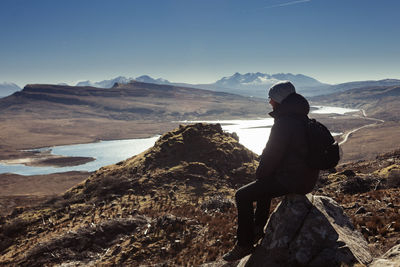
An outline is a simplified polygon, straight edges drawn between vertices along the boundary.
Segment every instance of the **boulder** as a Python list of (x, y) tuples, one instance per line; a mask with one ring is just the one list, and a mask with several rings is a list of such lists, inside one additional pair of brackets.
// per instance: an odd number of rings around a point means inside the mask
[(343, 212), (343, 210), (332, 198), (321, 196), (314, 196), (310, 194), (306, 195), (287, 195), (271, 215), (267, 224), (264, 237), (261, 243), (253, 254), (241, 260), (238, 266), (341, 266), (342, 264), (351, 265), (358, 263), (367, 264), (372, 261), (372, 257), (368, 249), (367, 243), (361, 233), (356, 231), (349, 219)]
[(393, 247), (388, 251), (380, 257), (376, 259), (371, 263), (370, 267), (395, 267), (400, 266), (400, 244)]

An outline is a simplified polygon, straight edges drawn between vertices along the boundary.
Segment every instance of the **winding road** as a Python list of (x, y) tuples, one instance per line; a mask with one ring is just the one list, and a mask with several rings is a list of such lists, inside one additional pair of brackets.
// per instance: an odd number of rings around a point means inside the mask
[[(339, 142), (339, 145), (343, 145), (347, 141), (351, 134), (352, 134), (364, 128), (371, 127), (376, 125), (380, 123), (384, 123), (384, 120), (373, 118), (367, 117), (367, 115), (364, 109), (361, 109), (362, 116), (364, 119), (374, 121), (374, 123), (368, 124), (351, 130), (343, 135), (343, 140)], [(360, 115), (355, 115), (358, 116)]]

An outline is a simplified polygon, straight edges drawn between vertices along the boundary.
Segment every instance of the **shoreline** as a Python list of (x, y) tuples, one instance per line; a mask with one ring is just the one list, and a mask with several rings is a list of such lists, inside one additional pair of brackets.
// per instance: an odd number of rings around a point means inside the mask
[[(108, 136), (108, 138), (102, 138), (96, 137), (89, 141), (84, 137), (76, 136), (76, 142), (69, 143), (61, 142), (56, 142), (59, 144), (55, 145), (54, 139), (49, 146), (42, 146), (42, 144), (36, 144), (36, 148), (13, 151), (12, 153), (8, 153), (0, 148), (0, 163), (7, 165), (20, 164), (31, 167), (71, 167), (78, 166), (96, 160), (95, 158), (82, 156), (71, 156), (55, 155), (51, 154), (51, 146), (63, 146), (96, 143), (103, 141), (114, 141), (134, 139), (144, 139), (153, 137), (161, 133), (153, 130), (145, 132), (137, 130), (131, 131), (129, 135)], [(367, 121), (376, 120), (376, 119), (368, 118), (363, 110), (358, 110), (357, 112), (351, 111), (345, 114), (321, 113), (310, 113), (310, 117), (313, 117), (325, 124), (333, 132), (341, 132), (341, 134), (334, 138), (343, 141), (348, 133), (356, 129), (363, 129), (368, 125)], [(174, 121), (162, 124), (171, 130), (178, 125), (182, 124), (195, 123), (192, 121)], [(255, 118), (243, 118), (240, 120), (260, 120), (265, 119), (258, 116)], [(217, 123), (218, 118), (210, 121)], [(262, 125), (253, 128), (265, 128)], [(221, 122), (229, 120), (227, 117)], [(35, 147), (34, 143), (31, 147)]]
[(0, 164), (9, 165), (23, 165), (31, 167), (70, 167), (77, 166), (96, 160), (95, 158), (91, 157), (68, 156), (58, 155), (51, 154), (51, 151), (48, 150), (44, 151), (24, 151), (24, 157), (16, 157), (18, 158), (13, 157), (9, 159), (4, 159), (0, 160)]
[[(77, 166), (96, 160), (94, 157), (74, 156), (52, 155), (51, 150), (51, 146), (61, 146), (76, 145), (96, 143), (103, 141), (111, 141), (135, 139), (144, 139), (153, 137), (158, 135), (160, 132), (150, 131), (146, 132), (131, 132), (129, 136), (109, 136), (101, 139), (97, 137), (92, 140), (84, 140), (78, 136), (76, 142), (68, 142), (70, 143), (60, 142), (56, 145), (52, 141), (52, 145), (44, 146), (40, 144), (32, 144), (32, 148), (14, 151), (14, 153), (10, 154), (4, 153), (0, 148), (0, 163), (5, 165), (22, 164), (31, 167), (72, 167)], [(341, 120), (349, 121), (353, 118), (355, 112), (350, 112), (347, 114), (331, 114), (311, 113), (310, 115), (317, 118), (318, 120), (325, 121), (329, 124), (334, 125)], [(169, 128), (182, 124), (194, 123), (194, 121), (174, 121), (163, 124), (171, 126)], [(261, 118), (258, 116), (255, 118), (243, 118), (240, 120), (262, 120), (267, 118)], [(360, 127), (360, 126), (353, 123), (349, 123), (355, 125), (347, 125), (347, 131), (355, 128), (355, 126)], [(366, 119), (362, 113), (356, 117)], [(338, 129), (339, 132), (346, 133), (342, 129)], [(341, 140), (344, 134), (342, 134), (338, 136)], [(210, 121), (217, 123), (218, 119)], [(262, 128), (265, 126), (258, 126), (254, 128)], [(364, 122), (360, 125), (364, 127)], [(228, 121), (226, 119), (221, 121)], [(357, 112), (362, 112), (361, 110)]]

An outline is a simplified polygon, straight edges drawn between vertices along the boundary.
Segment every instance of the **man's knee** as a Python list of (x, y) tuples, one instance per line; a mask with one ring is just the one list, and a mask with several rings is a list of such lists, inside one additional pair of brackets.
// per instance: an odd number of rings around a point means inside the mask
[(245, 188), (240, 188), (240, 189), (236, 191), (235, 196), (236, 203), (242, 202), (242, 201), (247, 199), (247, 196)]

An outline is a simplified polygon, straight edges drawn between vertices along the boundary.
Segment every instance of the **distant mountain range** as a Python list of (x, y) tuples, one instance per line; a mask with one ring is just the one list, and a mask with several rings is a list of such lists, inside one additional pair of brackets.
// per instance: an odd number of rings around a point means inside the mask
[(291, 81), (296, 87), (298, 92), (306, 96), (312, 96), (325, 95), (357, 88), (362, 88), (374, 86), (389, 86), (400, 85), (400, 80), (396, 79), (387, 79), (375, 81), (360, 81), (337, 84), (333, 85), (322, 83), (311, 77), (301, 74), (281, 73), (269, 75), (261, 72), (241, 74), (237, 72), (230, 76), (222, 78), (213, 83), (205, 84), (194, 84), (174, 82), (161, 78), (155, 79), (147, 75), (140, 76), (136, 78), (128, 78), (120, 76), (113, 79), (96, 82), (87, 81), (83, 82), (79, 82), (76, 86), (90, 86), (104, 88), (111, 88), (115, 83), (122, 84), (126, 84), (133, 80), (148, 83), (169, 85), (211, 90), (214, 91), (224, 92), (253, 97), (266, 98), (267, 94), (266, 92), (269, 87), (275, 83), (280, 81), (287, 80)]
[(272, 75), (261, 72), (241, 74), (237, 72), (231, 76), (222, 78), (213, 83), (207, 84), (194, 84), (174, 82), (174, 83), (162, 78), (155, 79), (147, 75), (140, 76), (136, 78), (128, 78), (121, 76), (109, 80), (105, 80), (97, 82), (85, 81), (77, 83), (76, 86), (90, 86), (104, 88), (111, 88), (115, 83), (122, 84), (126, 84), (130, 81), (135, 80), (140, 82), (171, 85), (180, 86), (217, 91), (232, 93), (247, 96), (266, 98), (266, 89), (275, 83), (284, 80), (289, 80), (293, 82), (300, 92), (306, 95), (316, 95), (320, 94), (319, 90), (329, 86), (320, 82), (313, 78), (301, 74), (281, 73)]
[(160, 84), (164, 84), (173, 85), (169, 81), (161, 78), (157, 79), (153, 79), (152, 77), (145, 75), (143, 75), (136, 78), (127, 78), (123, 76), (119, 76), (115, 78), (107, 80), (96, 82), (88, 81), (90, 80), (78, 82), (75, 86), (89, 86), (101, 88), (112, 88), (116, 83), (121, 84), (127, 84), (131, 81), (136, 81), (148, 83)]
[[(266, 90), (275, 83), (284, 80), (289, 80), (295, 85), (298, 92), (308, 97), (312, 96), (325, 95), (337, 92), (342, 92), (351, 89), (375, 86), (391, 86), (400, 85), (400, 80), (396, 79), (387, 79), (375, 81), (359, 81), (337, 84), (333, 85), (322, 83), (311, 77), (301, 74), (282, 73), (274, 74), (261, 73), (261, 72), (242, 74), (237, 72), (230, 76), (223, 77), (215, 82), (207, 84), (194, 84), (174, 82), (161, 78), (156, 79), (147, 75), (143, 75), (135, 78), (129, 78), (121, 76), (111, 79), (99, 81), (92, 81), (88, 80), (79, 82), (73, 86), (81, 86), (86, 87), (88, 86), (100, 88), (111, 88), (116, 84), (127, 84), (132, 81), (156, 84), (195, 88), (236, 94), (249, 97), (267, 98)], [(0, 98), (12, 94), (13, 92), (21, 90), (17, 85), (10, 83), (0, 84)], [(68, 85), (63, 82), (58, 85)]]
[(277, 82), (285, 80), (291, 81), (296, 87), (299, 92), (306, 95), (311, 94), (319, 94), (315, 90), (320, 90), (329, 85), (324, 84), (311, 77), (300, 74), (282, 73), (269, 75), (264, 73), (256, 72), (258, 73), (248, 73), (244, 74), (236, 73), (228, 77), (224, 77), (213, 84), (218, 88), (231, 88), (235, 89), (235, 93), (243, 94), (245, 92), (253, 96), (266, 98), (266, 90), (271, 86)]
[(0, 83), (0, 98), (3, 97), (7, 96), (17, 91), (21, 90), (21, 88), (17, 85), (13, 83), (9, 83), (5, 82), (4, 83)]

